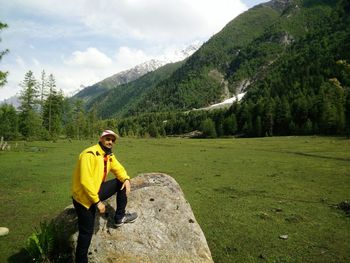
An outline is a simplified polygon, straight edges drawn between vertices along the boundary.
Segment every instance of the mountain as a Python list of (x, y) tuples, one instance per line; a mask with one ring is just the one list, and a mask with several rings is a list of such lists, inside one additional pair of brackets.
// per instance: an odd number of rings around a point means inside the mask
[(109, 118), (115, 116), (130, 115), (134, 114), (130, 111), (135, 108), (138, 103), (144, 99), (144, 94), (153, 89), (160, 83), (171, 76), (171, 74), (183, 64), (183, 61), (173, 63), (169, 63), (153, 71), (146, 74), (131, 82), (119, 85), (101, 94), (90, 101), (87, 102), (86, 107), (89, 109), (95, 109), (98, 115), (103, 118)]
[(181, 50), (176, 50), (171, 54), (164, 56), (159, 59), (151, 59), (151, 60), (138, 65), (130, 69), (117, 73), (112, 76), (105, 79), (91, 86), (85, 87), (72, 96), (72, 99), (79, 99), (84, 100), (87, 104), (91, 104), (91, 102), (102, 94), (120, 85), (128, 83), (137, 79), (149, 72), (156, 70), (156, 69), (169, 63), (174, 63), (183, 60), (193, 54), (201, 45), (201, 43), (197, 42), (188, 46)]
[[(205, 107), (231, 97), (235, 93), (231, 91), (225, 78), (222, 66), (228, 64), (230, 60), (228, 59), (233, 49), (238, 49), (250, 42), (257, 37), (281, 14), (276, 10), (270, 7), (262, 6), (259, 10), (252, 9), (232, 21), (219, 33), (205, 43), (177, 69), (167, 78), (158, 83), (154, 83), (140, 93), (138, 99), (132, 99), (132, 104), (123, 104), (124, 110), (113, 107), (115, 112), (108, 111), (108, 113), (99, 106), (101, 97), (91, 100), (89, 105), (95, 104), (102, 117), (110, 117), (118, 115), (121, 111), (126, 115), (138, 114), (144, 112), (151, 112), (167, 110), (189, 109)], [(112, 91), (110, 90), (103, 95), (110, 98)], [(133, 86), (138, 86), (134, 82)]]
[(217, 34), (210, 39), (196, 52), (189, 58), (183, 66), (173, 73), (171, 77), (160, 84), (153, 90), (148, 92), (144, 99), (133, 109), (139, 113), (146, 112), (154, 112), (174, 110), (186, 110), (208, 106), (248, 90), (253, 86), (264, 79), (268, 74), (268, 70), (275, 64), (283, 60), (283, 56), (289, 52), (292, 45), (297, 43), (316, 28), (322, 28), (324, 22), (328, 21), (335, 7), (335, 2), (327, 0), (320, 1), (304, 0), (275, 0), (256, 6), (237, 17), (229, 23)]
[(154, 70), (163, 65), (163, 62), (151, 59), (151, 60), (138, 65), (133, 68), (120, 72), (97, 83), (91, 86), (85, 87), (74, 95), (71, 97), (74, 99), (81, 99), (88, 103), (95, 98), (107, 91), (122, 84), (130, 82), (140, 77), (149, 72)]
[(13, 96), (9, 98), (2, 101), (0, 101), (0, 105), (5, 104), (11, 105), (15, 107), (17, 109), (20, 105), (19, 97), (16, 95), (14, 96)]
[[(246, 94), (240, 103), (242, 107), (232, 109), (232, 113), (240, 117), (237, 125), (253, 131), (254, 122), (263, 122), (272, 124), (281, 122), (279, 109), (287, 109), (283, 113), (292, 123), (287, 125), (298, 129), (306, 125), (311, 126), (315, 119), (315, 130), (322, 118), (333, 118), (338, 113), (324, 112), (327, 108), (342, 111), (333, 103), (343, 101), (346, 93), (327, 103), (324, 98), (337, 96), (326, 95), (331, 87), (339, 81), (339, 87), (350, 86), (348, 73), (346, 71), (347, 63), (350, 59), (349, 50), (349, 9), (347, 0), (272, 0), (272, 1), (255, 6), (228, 23), (223, 29), (207, 41), (190, 57), (175, 67), (160, 79), (151, 76), (157, 71), (148, 73), (148, 82), (132, 81), (129, 86), (123, 86), (126, 90), (132, 87), (137, 93), (129, 92), (125, 103), (113, 104), (111, 100), (102, 104), (95, 101), (96, 109), (102, 117), (129, 116), (153, 112), (185, 111), (207, 107), (242, 93)], [(113, 89), (103, 95), (121, 101), (118, 92), (112, 95)], [(321, 106), (318, 100), (328, 104)], [(333, 78), (337, 78), (332, 83), (328, 80)], [(320, 107), (315, 110), (311, 107)]]
[[(133, 106), (129, 113), (132, 114), (146, 112), (154, 112), (168, 110), (185, 110), (205, 107), (220, 102), (233, 96), (236, 92), (240, 93), (240, 91), (228, 82), (228, 78), (226, 72), (234, 57), (238, 55), (240, 50), (246, 47), (254, 40), (263, 34), (268, 27), (274, 24), (282, 14), (281, 8), (283, 5), (289, 6), (289, 1), (279, 1), (274, 4), (262, 5), (253, 8), (242, 14), (225, 26), (222, 31), (215, 35), (209, 40), (203, 44), (201, 48), (190, 57), (182, 67), (177, 70), (166, 80), (159, 84), (153, 89), (148, 91), (143, 98), (138, 104)], [(244, 86), (242, 83), (250, 83), (244, 79), (239, 85)]]

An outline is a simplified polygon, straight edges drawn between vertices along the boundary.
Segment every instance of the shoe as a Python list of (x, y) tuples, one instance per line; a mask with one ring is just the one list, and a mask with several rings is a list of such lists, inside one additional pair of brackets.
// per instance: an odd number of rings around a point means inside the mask
[(115, 219), (115, 221), (114, 225), (117, 227), (119, 227), (126, 223), (133, 223), (136, 219), (138, 216), (136, 212), (130, 213), (127, 212), (123, 217), (119, 219)]

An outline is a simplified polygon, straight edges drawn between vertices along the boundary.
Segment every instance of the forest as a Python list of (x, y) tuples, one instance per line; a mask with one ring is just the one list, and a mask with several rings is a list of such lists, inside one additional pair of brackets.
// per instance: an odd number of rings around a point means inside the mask
[[(124, 105), (124, 115), (103, 114), (97, 103), (86, 106), (83, 100), (73, 100), (64, 96), (62, 91), (57, 88), (53, 74), (47, 76), (44, 69), (39, 79), (31, 71), (27, 72), (21, 84), (20, 105), (18, 109), (6, 104), (0, 105), (0, 134), (5, 140), (34, 139), (54, 140), (60, 138), (71, 138), (75, 139), (94, 138), (106, 127), (117, 130), (121, 136), (141, 137), (184, 136), (194, 132), (194, 137), (203, 137), (210, 138), (227, 136), (252, 137), (295, 135), (350, 135), (350, 31), (350, 1), (340, 0), (335, 3), (322, 0), (317, 8), (318, 13), (306, 14), (304, 24), (313, 22), (305, 34), (294, 32), (294, 39), (287, 34), (281, 22), (275, 23), (273, 28), (250, 38), (239, 50), (229, 48), (225, 56), (231, 57), (229, 61), (219, 63), (218, 57), (211, 54), (223, 53), (223, 49), (219, 44), (230, 36), (229, 32), (215, 36), (190, 58), (169, 77), (163, 80), (145, 94), (138, 93), (138, 98), (132, 106)], [(199, 106), (209, 104), (219, 96), (217, 90), (221, 88), (216, 80), (210, 77), (210, 65), (215, 65), (216, 69), (225, 77), (232, 92), (238, 92), (232, 88), (234, 84), (248, 78), (253, 80), (243, 99), (226, 109), (212, 110), (194, 110)], [(288, 45), (276, 45), (281, 37), (288, 40)], [(305, 5), (315, 5), (315, 1), (303, 1)], [(2, 72), (2, 84), (6, 78), (6, 73)], [(205, 87), (206, 91), (201, 91), (198, 87)], [(1, 55), (6, 55), (7, 49)], [(1, 24), (3, 29), (7, 25)]]

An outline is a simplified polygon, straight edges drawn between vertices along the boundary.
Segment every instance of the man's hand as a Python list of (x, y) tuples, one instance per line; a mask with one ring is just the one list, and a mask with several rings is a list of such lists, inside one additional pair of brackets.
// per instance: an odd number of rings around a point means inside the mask
[(105, 204), (104, 203), (100, 201), (100, 202), (97, 203), (97, 207), (99, 211), (101, 214), (105, 213), (106, 207), (105, 209)]
[(129, 180), (125, 180), (121, 188), (122, 191), (125, 187), (126, 191), (127, 196), (130, 192), (131, 190), (130, 180), (129, 182)]

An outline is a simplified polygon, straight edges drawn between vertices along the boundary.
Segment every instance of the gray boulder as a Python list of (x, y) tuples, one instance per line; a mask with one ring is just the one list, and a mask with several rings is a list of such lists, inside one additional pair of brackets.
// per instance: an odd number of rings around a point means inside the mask
[[(150, 173), (137, 176), (131, 180), (132, 187), (132, 191), (129, 196), (127, 210), (138, 213), (139, 217), (134, 223), (126, 224), (119, 228), (113, 227), (113, 218), (115, 210), (115, 198), (114, 196), (104, 202), (107, 206), (107, 211), (105, 215), (97, 215), (95, 223), (95, 232), (89, 250), (89, 262), (134, 262), (139, 262), (143, 263), (152, 262), (180, 262), (184, 263), (189, 262), (197, 263), (213, 262), (210, 251), (203, 233), (196, 220), (189, 204), (185, 199), (182, 190), (174, 179), (168, 175), (157, 173)], [(70, 207), (60, 217), (72, 224), (76, 224), (74, 208)], [(78, 233), (76, 231), (72, 237), (72, 249), (75, 250), (76, 242)]]

